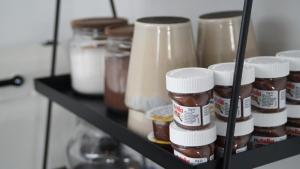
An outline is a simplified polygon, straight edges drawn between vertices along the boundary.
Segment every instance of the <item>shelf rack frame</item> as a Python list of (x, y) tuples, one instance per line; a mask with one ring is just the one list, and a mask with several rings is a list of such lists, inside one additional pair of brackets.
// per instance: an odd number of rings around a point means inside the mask
[[(224, 159), (217, 159), (208, 163), (199, 165), (194, 167), (186, 164), (180, 160), (176, 158), (170, 153), (151, 143), (129, 131), (124, 124), (124, 119), (112, 119), (104, 115), (106, 111), (105, 105), (99, 100), (98, 104), (93, 100), (78, 97), (72, 93), (69, 76), (55, 76), (56, 56), (57, 50), (61, 0), (56, 0), (53, 39), (51, 69), (50, 78), (36, 79), (35, 82), (35, 87), (37, 91), (49, 98), (46, 126), (46, 134), (45, 139), (43, 169), (47, 169), (47, 163), (48, 159), (52, 112), (52, 101), (54, 101), (66, 108), (78, 116), (82, 118), (121, 141), (162, 166), (166, 168), (179, 169), (216, 169), (222, 167), (222, 169), (239, 169), (242, 165), (244, 169), (249, 169), (273, 162), (277, 160), (289, 157), (300, 153), (300, 145), (298, 145), (300, 138), (294, 138), (272, 145), (252, 150), (236, 155), (232, 155), (231, 152), (233, 142), (236, 117), (241, 82), (245, 51), (253, 1), (254, 0), (244, 0), (244, 5), (241, 26), (240, 36), (237, 53), (232, 93), (229, 118), (227, 126), (227, 133), (224, 156)], [(110, 0), (113, 17), (117, 17), (117, 14), (113, 0)], [(273, 151), (280, 151), (280, 154), (273, 154)], [(280, 148), (285, 147), (284, 151)], [(63, 89), (57, 86), (63, 86)], [(107, 126), (110, 126), (108, 130)], [(125, 138), (131, 138), (130, 140)]]

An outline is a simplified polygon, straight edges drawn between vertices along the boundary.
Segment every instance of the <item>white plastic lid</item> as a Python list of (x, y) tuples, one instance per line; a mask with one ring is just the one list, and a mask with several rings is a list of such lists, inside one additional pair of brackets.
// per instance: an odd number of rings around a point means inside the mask
[[(234, 137), (247, 135), (253, 132), (254, 128), (254, 124), (253, 117), (245, 121), (237, 122), (236, 121), (234, 136), (236, 136)], [(215, 121), (216, 126), (217, 130), (217, 135), (222, 136), (226, 136), (227, 126), (227, 122), (222, 121), (216, 118)]]
[[(233, 62), (227, 62), (229, 63), (225, 63), (215, 64), (208, 67), (209, 69), (213, 70), (214, 73), (214, 77), (215, 85), (226, 86), (232, 86), (233, 82), (234, 72), (235, 67), (235, 63)], [(248, 65), (244, 65), (242, 77), (241, 85), (244, 85), (252, 83), (255, 81), (255, 71), (254, 67)]]
[(260, 57), (255, 57), (247, 59), (246, 59), (245, 63), (255, 67), (255, 77), (258, 78), (275, 78), (284, 77), (288, 75), (289, 73), (289, 62), (285, 60), (281, 59), (277, 57), (269, 56), (258, 56)]
[(295, 105), (287, 104), (287, 116), (290, 118), (300, 118), (300, 105)]
[(275, 113), (264, 113), (252, 112), (252, 115), (254, 119), (254, 126), (261, 127), (273, 127), (280, 126), (286, 123), (287, 121), (287, 112), (285, 109), (284, 111)]
[(185, 68), (177, 69), (167, 72), (166, 77), (166, 87), (168, 91), (176, 93), (190, 94), (191, 93), (199, 93), (204, 92), (210, 90), (214, 87), (214, 80), (213, 73), (211, 70), (203, 68), (198, 68), (194, 67), (192, 68)]
[(175, 144), (177, 145), (191, 147), (195, 147), (208, 145), (212, 143), (216, 140), (216, 128), (215, 124), (210, 124), (207, 128), (200, 130), (189, 130), (183, 129), (179, 127), (173, 122), (170, 125), (170, 141)]
[(290, 71), (300, 71), (300, 50), (293, 50), (289, 51), (283, 51), (276, 54), (277, 57), (278, 55), (278, 57), (283, 59), (289, 61), (290, 67)]

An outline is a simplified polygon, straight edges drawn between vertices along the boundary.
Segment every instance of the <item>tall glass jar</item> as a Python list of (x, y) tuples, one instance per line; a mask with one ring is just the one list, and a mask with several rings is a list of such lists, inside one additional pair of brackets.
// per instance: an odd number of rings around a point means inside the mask
[(104, 31), (105, 27), (113, 25), (119, 25), (128, 23), (126, 19), (118, 18), (88, 18), (86, 19), (80, 19), (72, 21), (72, 26), (74, 34), (70, 42), (70, 59), (72, 86), (75, 91), (82, 94), (94, 95), (98, 95), (103, 94), (104, 90), (104, 62), (105, 54), (106, 36), (104, 35)]
[(107, 38), (107, 52), (105, 60), (105, 95), (104, 93), (105, 102), (108, 108), (121, 115), (121, 114), (126, 115), (128, 109), (125, 103), (125, 95), (127, 79), (129, 60), (130, 56), (131, 44), (133, 32), (133, 25), (124, 25), (122, 26), (115, 26), (107, 27), (105, 31)]

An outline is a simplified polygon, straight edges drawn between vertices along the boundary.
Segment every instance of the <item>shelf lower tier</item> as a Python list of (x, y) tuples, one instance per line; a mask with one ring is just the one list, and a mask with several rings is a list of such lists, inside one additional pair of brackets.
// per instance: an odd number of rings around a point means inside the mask
[[(117, 139), (158, 164), (167, 169), (219, 169), (221, 165), (222, 159), (217, 159), (211, 162), (192, 167), (192, 166), (186, 164), (167, 151), (151, 143), (144, 138), (127, 129), (127, 117), (119, 118), (111, 116), (109, 111), (107, 111), (102, 99), (95, 97), (92, 98), (79, 95), (74, 92), (71, 87), (69, 75), (64, 75), (51, 78), (43, 78), (35, 80), (35, 88), (37, 91), (83, 119), (84, 119), (106, 133)], [(271, 145), (256, 149), (251, 150), (232, 156), (232, 165), (231, 169), (249, 169), (264, 165), (286, 158), (299, 154), (300, 154), (300, 138), (290, 138), (290, 139)]]

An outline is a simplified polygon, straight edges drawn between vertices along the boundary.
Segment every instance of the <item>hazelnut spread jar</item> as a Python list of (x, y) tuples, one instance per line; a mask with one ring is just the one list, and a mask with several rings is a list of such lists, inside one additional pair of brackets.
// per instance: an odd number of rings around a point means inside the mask
[(200, 130), (189, 130), (183, 129), (179, 127), (173, 122), (170, 125), (170, 138), (171, 144), (174, 150), (174, 155), (181, 159), (189, 164), (194, 165), (205, 163), (214, 159), (215, 144), (214, 143), (216, 139), (216, 128), (214, 124), (210, 124), (207, 128)]
[(277, 53), (277, 56), (282, 59), (289, 61), (290, 67), (290, 73), (288, 77), (287, 78), (287, 89), (286, 87), (287, 92), (286, 94), (287, 102), (291, 104), (300, 104), (300, 50), (296, 50), (292, 51), (286, 51)]
[[(210, 68), (214, 73), (214, 83), (215, 81), (214, 93), (215, 113), (218, 118), (224, 121), (227, 121), (229, 113), (230, 100), (232, 93), (232, 89), (233, 79), (234, 73), (235, 63), (231, 62), (232, 63), (222, 63), (209, 66), (209, 70)], [(240, 121), (248, 120), (251, 116), (251, 98), (252, 84), (255, 79), (255, 74), (254, 67), (248, 66), (250, 65), (245, 65), (243, 69), (239, 101), (237, 115), (235, 120)]]
[(252, 142), (255, 148), (256, 147), (260, 147), (266, 145), (272, 144), (281, 141), (286, 140), (287, 138), (286, 132), (285, 125), (287, 121), (287, 111), (285, 110), (281, 112), (271, 113), (264, 113), (252, 112), (252, 113), (254, 120), (254, 130), (252, 138)]
[(166, 87), (169, 92), (169, 97), (171, 98), (173, 106), (173, 115), (175, 123), (180, 127), (185, 129), (192, 130), (202, 129), (210, 124), (210, 113), (212, 94), (212, 89), (214, 85), (213, 78), (213, 72), (210, 70), (202, 68), (183, 68), (170, 71), (166, 74)]
[[(253, 117), (250, 116), (250, 118), (248, 120), (239, 122), (236, 122), (235, 130), (234, 135), (234, 143), (232, 151), (233, 155), (234, 154), (240, 153), (248, 150), (248, 144), (250, 140), (251, 136), (252, 131), (253, 133), (254, 127)], [(215, 123), (217, 128), (217, 132), (216, 151), (218, 156), (221, 157), (223, 156), (224, 152), (225, 142), (226, 138), (227, 122), (222, 121), (216, 118)]]
[(287, 113), (288, 118), (286, 126), (286, 129), (287, 135), (292, 137), (295, 136), (300, 136), (300, 105), (287, 104)]
[(287, 76), (289, 73), (289, 64), (287, 61), (274, 57), (266, 57), (260, 56), (262, 57), (257, 57), (246, 59), (246, 63), (255, 67), (255, 81), (253, 84), (252, 97), (252, 108), (256, 111), (266, 113), (273, 113), (283, 111), (286, 107), (286, 94)]

